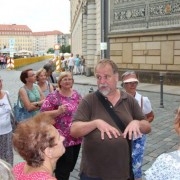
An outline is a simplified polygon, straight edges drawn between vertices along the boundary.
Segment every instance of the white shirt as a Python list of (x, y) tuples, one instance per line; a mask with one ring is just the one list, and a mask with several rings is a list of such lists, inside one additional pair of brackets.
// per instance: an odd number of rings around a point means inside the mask
[(74, 58), (75, 57), (69, 57), (68, 62), (68, 66), (74, 66), (75, 61)]
[(142, 110), (145, 115), (151, 112), (152, 110), (151, 104), (149, 99), (147, 98), (149, 97), (145, 97), (141, 95), (137, 92), (136, 93), (135, 98), (138, 102), (138, 103), (141, 108), (141, 96), (143, 99), (143, 105)]
[(10, 114), (11, 108), (8, 101), (6, 93), (1, 100), (0, 98), (0, 135), (3, 135), (8, 133), (12, 131), (11, 121), (10, 118)]
[(145, 176), (146, 180), (180, 180), (180, 150), (179, 150), (168, 153), (164, 153), (159, 156), (150, 168), (146, 171), (145, 172)]

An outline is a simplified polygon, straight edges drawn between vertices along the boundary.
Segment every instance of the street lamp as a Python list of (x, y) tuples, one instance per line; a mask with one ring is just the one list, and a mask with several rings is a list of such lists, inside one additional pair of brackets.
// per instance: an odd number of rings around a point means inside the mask
[(101, 41), (100, 45), (101, 55), (101, 59), (109, 58), (109, 41), (107, 37), (108, 31), (108, 2), (109, 4), (108, 0), (101, 0)]

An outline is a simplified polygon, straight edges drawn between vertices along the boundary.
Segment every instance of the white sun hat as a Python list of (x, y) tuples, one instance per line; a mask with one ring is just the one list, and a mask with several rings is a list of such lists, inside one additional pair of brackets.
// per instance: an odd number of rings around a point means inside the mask
[(133, 72), (125, 72), (122, 76), (122, 82), (124, 83), (135, 82), (139, 82), (139, 80), (137, 78), (135, 73)]

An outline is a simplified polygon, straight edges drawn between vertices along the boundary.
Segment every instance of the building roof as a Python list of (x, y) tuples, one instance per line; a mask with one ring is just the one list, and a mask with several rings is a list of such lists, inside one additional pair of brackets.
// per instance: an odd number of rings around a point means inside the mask
[(5, 32), (3, 31), (10, 32), (31, 32), (32, 34), (32, 30), (26, 25), (22, 25), (10, 24), (0, 24), (0, 32)]
[(53, 35), (60, 35), (64, 34), (60, 31), (56, 30), (52, 31), (48, 31), (38, 32), (33, 32), (33, 35), (36, 36), (40, 36)]

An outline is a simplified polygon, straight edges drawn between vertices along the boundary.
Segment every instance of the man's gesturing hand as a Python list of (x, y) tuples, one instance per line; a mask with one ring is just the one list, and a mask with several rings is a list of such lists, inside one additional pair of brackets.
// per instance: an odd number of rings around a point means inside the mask
[(95, 119), (96, 127), (100, 130), (101, 134), (101, 139), (105, 139), (104, 138), (106, 132), (107, 135), (110, 139), (114, 137), (113, 136), (116, 138), (118, 138), (120, 136), (120, 132), (115, 128), (104, 121), (100, 119), (97, 119), (96, 121)]
[(140, 130), (140, 121), (136, 120), (134, 120), (130, 122), (126, 128), (123, 134), (123, 137), (126, 138), (128, 134), (128, 136), (131, 141), (132, 138), (136, 139), (143, 136), (142, 135), (142, 134)]

